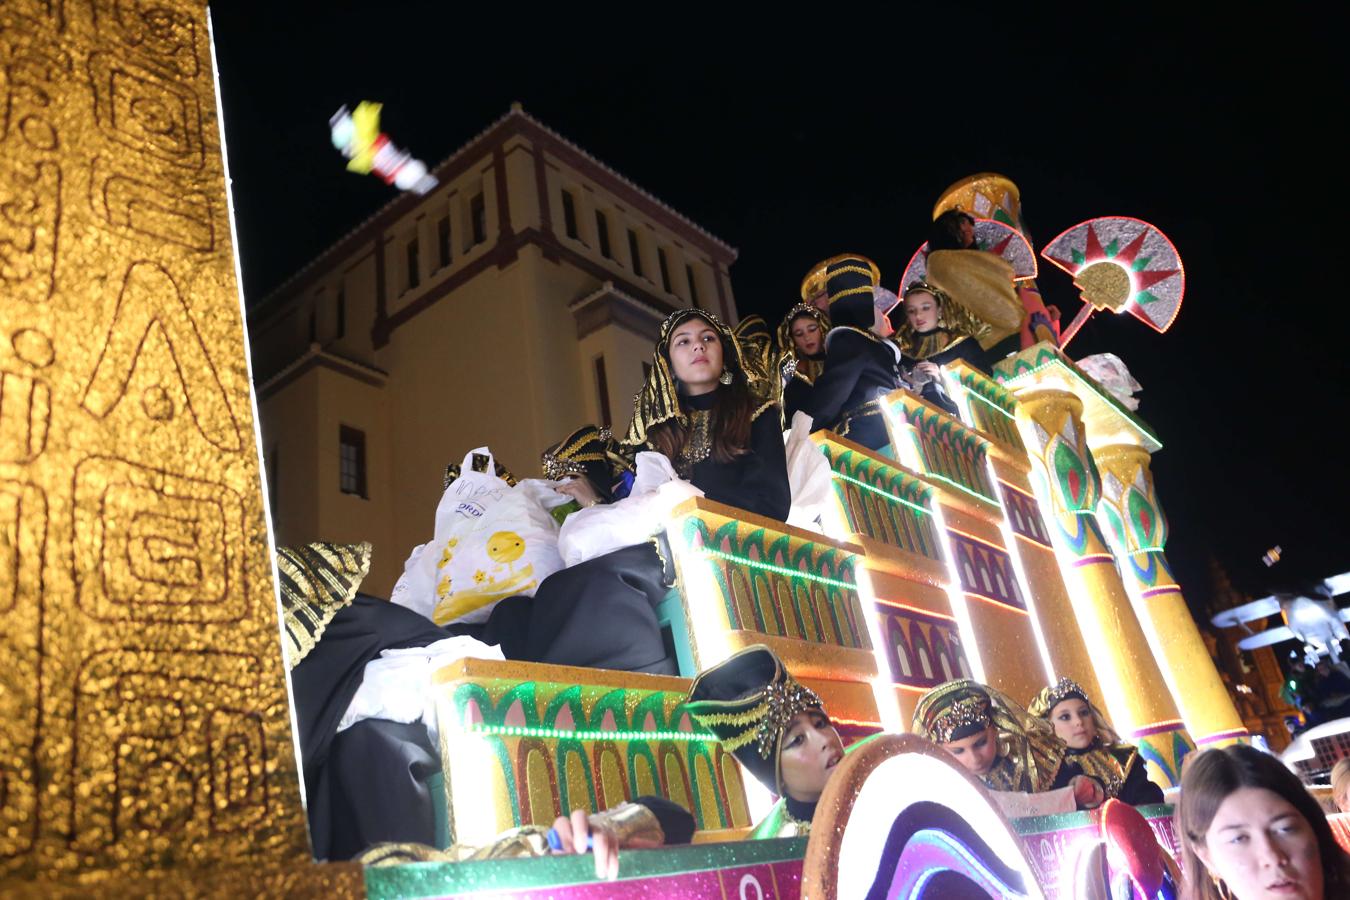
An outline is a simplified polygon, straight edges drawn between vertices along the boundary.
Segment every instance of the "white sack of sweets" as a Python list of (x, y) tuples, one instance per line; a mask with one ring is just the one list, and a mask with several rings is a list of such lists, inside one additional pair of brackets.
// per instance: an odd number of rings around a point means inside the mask
[(833, 500), (832, 472), (828, 461), (818, 445), (810, 440), (813, 419), (804, 412), (799, 411), (794, 414), (790, 430), (785, 433), (785, 446), (791, 501), (787, 524), (818, 532), (822, 531), (821, 518)]
[(559, 537), (558, 548), (564, 562), (569, 567), (616, 550), (642, 543), (665, 528), (673, 508), (688, 498), (704, 496), (703, 491), (678, 477), (667, 457), (660, 453), (645, 451), (637, 454), (635, 479), (629, 496), (613, 503), (592, 506), (571, 514), (563, 523)]
[[(545, 577), (564, 567), (558, 551), (558, 525), (549, 510), (572, 499), (555, 491), (552, 482), (536, 479), (521, 481), (514, 487), (495, 475), (495, 461), (486, 446), (466, 454), (460, 474), (446, 489), (436, 509), (434, 539), (414, 549), (404, 566), (405, 570), (391, 595), (391, 601), (417, 611), (437, 624), (485, 622), (496, 603), (513, 595), (532, 595)], [(487, 457), (487, 472), (474, 471), (473, 456)]]
[(366, 664), (362, 683), (340, 721), (336, 731), (342, 731), (363, 720), (374, 718), (409, 724), (421, 721), (427, 725), (433, 745), (437, 743), (435, 704), (436, 693), (433, 688), (432, 677), (435, 671), (460, 659), (469, 658), (500, 660), (505, 659), (499, 647), (485, 644), (467, 636), (454, 636), (427, 646), (384, 650), (379, 658)]

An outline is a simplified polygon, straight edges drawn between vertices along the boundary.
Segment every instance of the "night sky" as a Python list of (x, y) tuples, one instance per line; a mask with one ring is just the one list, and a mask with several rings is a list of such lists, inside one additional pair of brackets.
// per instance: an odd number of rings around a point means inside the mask
[[(394, 196), (379, 179), (349, 174), (328, 140), (327, 119), (342, 103), (383, 101), (383, 125), (393, 140), (433, 166), (521, 101), (526, 111), (740, 251), (730, 275), (740, 311), (780, 321), (810, 265), (836, 252), (859, 251), (877, 261), (891, 290), (926, 232), (932, 205), (944, 186), (970, 173), (996, 170), (1017, 182), (1037, 250), (1065, 228), (1098, 215), (1131, 215), (1158, 225), (1176, 244), (1186, 267), (1187, 295), (1173, 329), (1160, 336), (1132, 317), (1097, 314), (1069, 348), (1073, 358), (1108, 350), (1121, 356), (1143, 387), (1139, 412), (1165, 443), (1152, 462), (1171, 533), (1167, 552), (1193, 608), (1208, 600), (1211, 557), (1249, 594), (1350, 569), (1344, 521), (1350, 490), (1344, 470), (1347, 315), (1339, 224), (1347, 198), (1344, 151), (1334, 138), (1344, 116), (1344, 79), (1333, 63), (1328, 22), (1214, 21), (1185, 34), (1133, 7), (1116, 17), (1001, 26), (964, 6), (950, 22), (848, 20), (848, 49), (823, 45), (836, 19), (731, 20), (724, 11), (627, 5), (570, 28), (500, 4), (500, 17), (473, 17), (443, 3), (312, 4), (219, 2), (213, 12), (246, 296), (253, 302)], [(1067, 276), (1043, 261), (1039, 286), (1069, 322), (1081, 303)], [(1277, 543), (1284, 560), (1267, 570), (1259, 557)]]

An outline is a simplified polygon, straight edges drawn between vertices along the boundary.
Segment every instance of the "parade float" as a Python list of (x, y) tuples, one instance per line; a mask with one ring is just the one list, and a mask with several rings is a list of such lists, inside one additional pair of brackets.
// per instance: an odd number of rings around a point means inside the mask
[[(1165, 560), (1167, 530), (1148, 462), (1162, 444), (1146, 423), (1052, 344), (1037, 344), (1000, 362), (991, 378), (958, 363), (945, 373), (958, 418), (902, 390), (886, 398), (890, 451), (873, 452), (825, 431), (811, 436), (832, 471), (834, 502), (816, 533), (695, 498), (668, 523), (680, 582), (661, 609), (680, 658), (681, 678), (477, 660), (448, 665), (435, 674), (443, 767), (443, 842), (479, 843), (503, 831), (649, 792), (686, 805), (699, 828), (691, 846), (623, 853), (618, 884), (598, 882), (584, 856), (372, 867), (311, 861), (278, 638), (277, 604), (232, 235), (208, 21), (201, 3), (173, 0), (152, 6), (99, 0), (91, 4), (15, 3), (0, 9), (0, 123), (4, 302), (0, 312), (0, 610), (6, 615), (0, 720), (0, 890), (46, 895), (527, 896), (916, 897), (959, 889), (963, 896), (1168, 896), (1177, 879), (1169, 808), (1107, 806), (1092, 812), (1008, 821), (980, 785), (929, 744), (904, 733), (919, 695), (943, 681), (967, 675), (1022, 698), (1064, 674), (1101, 699), (1118, 732), (1138, 746), (1156, 783), (1175, 787), (1185, 753), (1247, 737)], [(681, 705), (692, 674), (751, 644), (768, 644), (827, 704), (848, 741), (862, 742), (832, 779), (810, 839), (744, 840), (767, 801)], [(1086, 220), (1041, 251), (1081, 287), (1089, 311), (1130, 312), (1161, 331), (1174, 320), (1183, 290), (1180, 260), (1157, 228), (1119, 217)], [(934, 213), (958, 207), (991, 222), (1028, 290), (1038, 273), (1014, 184), (998, 175), (973, 175), (944, 192)]]

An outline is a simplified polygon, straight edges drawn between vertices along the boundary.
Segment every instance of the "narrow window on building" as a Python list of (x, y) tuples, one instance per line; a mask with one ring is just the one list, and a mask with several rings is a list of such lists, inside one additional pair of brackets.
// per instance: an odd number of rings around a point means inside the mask
[(611, 413), (608, 394), (607, 377), (603, 355), (594, 359), (596, 383), (598, 393), (601, 424), (605, 427), (611, 427)]
[(446, 215), (439, 219), (437, 224), (438, 256), (439, 267), (444, 268), (450, 265), (452, 257), (451, 252), (451, 230), (449, 217)]
[(567, 237), (576, 240), (580, 240), (578, 226), (575, 198), (570, 191), (564, 190), (562, 194), (562, 203), (565, 231)]
[(366, 451), (365, 436), (363, 431), (343, 425), (340, 429), (340, 489), (342, 493), (359, 496), (363, 498), (367, 498), (366, 459)]
[(346, 318), (345, 299), (345, 285), (339, 284), (336, 292), (335, 303), (335, 339), (340, 339), (344, 337), (345, 333), (345, 322)]
[(406, 247), (407, 279), (407, 290), (417, 289), (420, 283), (419, 252), (418, 243), (416, 237), (409, 241)]
[(317, 307), (318, 305), (317, 300), (311, 304), (309, 309), (308, 324), (308, 343), (312, 344), (317, 342), (318, 329), (317, 326)]
[(640, 248), (638, 234), (632, 229), (628, 229), (628, 242), (630, 253), (632, 271), (639, 277), (644, 277), (644, 273), (642, 265)]
[(691, 264), (686, 264), (686, 274), (689, 292), (689, 300), (693, 306), (699, 307), (700, 303), (694, 270)]
[(473, 246), (487, 241), (485, 198), (483, 194), (479, 192), (470, 202), (470, 215)]
[(672, 292), (666, 249), (663, 247), (658, 249), (658, 258), (661, 281), (664, 291), (668, 293)]
[(603, 211), (596, 210), (596, 223), (598, 238), (598, 244), (601, 254), (606, 258), (612, 258), (607, 218)]

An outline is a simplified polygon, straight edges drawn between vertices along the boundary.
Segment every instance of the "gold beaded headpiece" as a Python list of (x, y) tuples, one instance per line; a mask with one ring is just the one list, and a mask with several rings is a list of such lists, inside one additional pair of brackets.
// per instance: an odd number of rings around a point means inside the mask
[[(595, 475), (607, 468), (613, 468), (618, 461), (613, 451), (613, 438), (610, 429), (588, 425), (577, 430), (541, 454), (541, 462), (546, 478), (553, 480), (560, 480), (567, 477)], [(608, 487), (603, 483), (599, 487)]]
[(1060, 677), (1055, 684), (1042, 689), (1028, 706), (1028, 713), (1041, 718), (1048, 718), (1055, 706), (1067, 699), (1076, 698), (1092, 706), (1085, 691), (1078, 683), (1067, 677)]
[(991, 705), (987, 696), (980, 694), (965, 697), (955, 702), (936, 718), (931, 727), (932, 738), (938, 743), (946, 743), (952, 741), (957, 733), (964, 730), (981, 730), (988, 727), (991, 723), (990, 709)]
[(940, 745), (962, 738), (994, 723), (991, 697), (984, 686), (967, 679), (949, 681), (931, 690), (921, 698), (914, 713), (913, 731)]
[(1077, 698), (1086, 704), (1092, 714), (1097, 733), (1095, 743), (1104, 746), (1113, 746), (1121, 743), (1121, 739), (1114, 729), (1091, 700), (1081, 685), (1067, 677), (1061, 677), (1055, 684), (1042, 689), (1027, 707), (1028, 713), (1042, 720), (1049, 720), (1054, 709), (1059, 703), (1072, 698)]
[(703, 726), (718, 736), (724, 749), (731, 753), (772, 791), (782, 794), (778, 768), (778, 751), (782, 735), (795, 715), (807, 710), (824, 710), (821, 699), (815, 692), (796, 681), (768, 647), (754, 644), (698, 675), (691, 687), (686, 709)]

